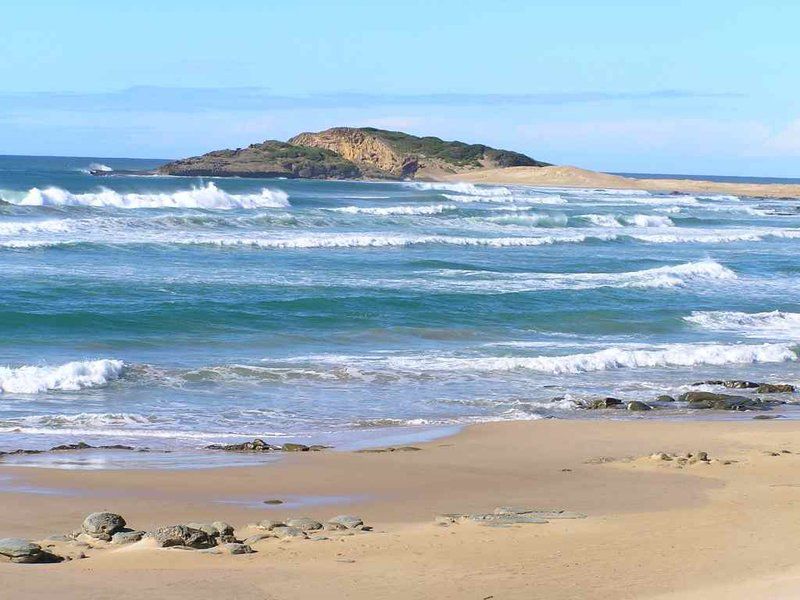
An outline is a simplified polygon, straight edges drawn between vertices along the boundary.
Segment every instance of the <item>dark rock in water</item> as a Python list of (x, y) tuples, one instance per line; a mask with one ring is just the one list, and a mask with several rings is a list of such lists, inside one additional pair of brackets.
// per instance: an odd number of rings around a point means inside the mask
[(5, 452), (0, 451), (0, 456), (5, 455), (32, 455), (41, 454), (46, 452), (42, 450), (20, 449), (16, 449), (16, 450)]
[(751, 389), (758, 388), (760, 384), (755, 382), (744, 380), (709, 380), (701, 382), (696, 382), (692, 384), (693, 386), (708, 385), (717, 385), (732, 389)]
[(591, 400), (584, 403), (584, 408), (589, 409), (602, 409), (617, 408), (622, 406), (623, 402), (616, 398), (611, 397), (607, 397), (607, 398)]
[(90, 514), (86, 517), (82, 525), (83, 532), (92, 537), (102, 540), (107, 541), (111, 540), (113, 534), (124, 529), (127, 522), (119, 515), (108, 512), (98, 512)]
[(252, 441), (236, 444), (223, 445), (221, 444), (212, 444), (206, 447), (206, 449), (242, 452), (267, 452), (280, 450), (280, 447), (269, 444), (261, 439), (257, 438)]
[[(90, 449), (113, 450), (125, 450), (130, 451), (137, 450), (133, 447), (120, 444), (93, 446), (84, 442), (76, 442), (78, 443), (64, 444), (52, 447), (48, 450), (18, 449), (13, 451), (7, 452), (0, 451), (0, 456), (5, 455), (33, 455), (48, 452), (77, 451)], [(138, 451), (150, 451), (147, 449), (141, 449)]]
[(759, 414), (761, 415), (756, 415), (752, 417), (755, 420), (768, 420), (785, 418), (785, 416), (783, 415), (775, 415)]
[(285, 452), (306, 452), (310, 450), (309, 446), (303, 444), (293, 443), (284, 443), (280, 449)]
[(412, 452), (419, 451), (422, 449), (417, 447), (411, 446), (395, 446), (397, 447), (373, 448), (363, 449), (355, 451), (358, 453), (371, 453)]
[(163, 527), (152, 532), (147, 533), (145, 537), (153, 539), (162, 547), (167, 547), (182, 546), (199, 549), (212, 547), (216, 545), (216, 540), (206, 532), (183, 525), (174, 525), (172, 526)]
[(679, 400), (689, 403), (690, 408), (705, 409), (732, 410), (756, 410), (763, 408), (763, 404), (757, 400), (752, 399), (748, 397), (697, 391), (699, 392), (688, 392), (680, 396)]
[(763, 383), (757, 386), (756, 393), (794, 393), (796, 390), (795, 386), (788, 384), (775, 384)]
[(627, 411), (633, 411), (640, 412), (653, 410), (651, 406), (643, 402), (639, 401), (632, 401), (627, 404)]
[(273, 445), (268, 443), (261, 439), (257, 438), (252, 441), (235, 444), (213, 444), (206, 446), (206, 449), (236, 452), (271, 452), (275, 451), (292, 452), (297, 452), (318, 451), (328, 448), (328, 446), (316, 445), (307, 446), (303, 444), (289, 443), (285, 443), (281, 446)]
[(263, 501), (264, 504), (271, 505), (278, 505), (283, 504), (283, 501), (279, 499), (268, 499)]
[(78, 443), (60, 445), (50, 448), (50, 451), (56, 451), (77, 450), (90, 449), (94, 447), (86, 443), (82, 442), (77, 442)]
[(670, 403), (675, 402), (675, 398), (669, 395), (659, 395), (656, 399), (657, 402), (668, 403)]

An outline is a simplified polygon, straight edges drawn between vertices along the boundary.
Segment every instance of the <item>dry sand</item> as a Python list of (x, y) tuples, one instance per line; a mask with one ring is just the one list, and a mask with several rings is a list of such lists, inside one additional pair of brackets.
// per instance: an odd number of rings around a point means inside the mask
[(636, 179), (587, 170), (569, 166), (552, 166), (550, 167), (515, 167), (483, 170), (438, 177), (441, 181), (464, 181), (476, 183), (509, 184), (542, 186), (617, 189), (636, 189), (657, 192), (701, 193), (778, 198), (800, 198), (800, 184), (766, 184), (732, 183), (671, 179)]
[[(76, 529), (86, 513), (105, 508), (123, 514), (131, 526), (144, 529), (178, 522), (224, 520), (238, 526), (261, 519), (303, 514), (322, 520), (343, 512), (361, 515), (375, 531), (331, 541), (267, 540), (254, 544), (257, 554), (238, 556), (213, 556), (178, 550), (130, 547), (89, 551), (87, 559), (52, 565), (0, 564), (1, 597), (33, 599), (183, 599), (209, 597), (252, 600), (322, 598), (387, 599), (675, 598), (795, 598), (800, 596), (800, 423), (786, 421), (671, 422), (639, 420), (543, 421), (484, 424), (424, 445), (416, 452), (372, 453), (330, 452), (292, 455), (277, 463), (255, 467), (185, 471), (66, 471), (0, 466), (0, 500), (0, 536), (39, 538)], [(489, 527), (466, 523), (443, 527), (432, 522), (439, 512), (487, 512), (505, 504), (586, 512), (586, 520), (554, 520), (547, 524)], [(685, 465), (648, 458), (653, 451), (690, 452), (698, 450), (728, 461)], [(259, 504), (265, 498), (326, 497), (330, 503), (293, 510)], [(50, 493), (21, 493), (20, 485)]]

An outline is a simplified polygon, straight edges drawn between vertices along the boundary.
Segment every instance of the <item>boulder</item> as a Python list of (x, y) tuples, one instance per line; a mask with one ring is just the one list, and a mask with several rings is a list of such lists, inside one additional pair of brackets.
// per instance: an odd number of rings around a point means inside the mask
[(627, 404), (627, 411), (633, 411), (640, 412), (653, 410), (651, 406), (643, 402), (639, 401), (632, 401)]
[(89, 515), (85, 518), (82, 524), (82, 531), (86, 534), (94, 538), (105, 541), (109, 541), (114, 533), (122, 530), (126, 524), (124, 518), (117, 514), (108, 512), (97, 512)]
[(162, 547), (182, 546), (199, 549), (212, 547), (216, 545), (216, 540), (207, 533), (201, 530), (189, 527), (185, 525), (172, 525), (155, 530), (147, 533), (145, 537), (153, 539)]
[(306, 452), (310, 450), (310, 447), (306, 445), (295, 443), (285, 443), (281, 446), (281, 450), (285, 452)]
[(226, 445), (220, 444), (212, 444), (206, 447), (206, 449), (240, 452), (266, 452), (280, 450), (280, 448), (276, 446), (266, 443), (263, 439), (256, 438), (251, 442), (247, 442), (236, 444), (230, 444)]
[(16, 563), (32, 563), (39, 562), (44, 553), (40, 545), (31, 542), (27, 540), (16, 538), (2, 538), (0, 541), (0, 555), (5, 557)]
[(754, 410), (760, 407), (757, 401), (747, 397), (698, 391), (685, 393), (680, 396), (679, 400), (689, 403), (690, 408), (728, 410)]
[(700, 382), (696, 382), (692, 384), (693, 386), (710, 385), (714, 385), (721, 386), (732, 389), (751, 389), (756, 388), (760, 385), (758, 383), (745, 380), (707, 380)]
[(656, 398), (656, 402), (669, 403), (675, 402), (675, 398), (672, 396), (664, 394), (665, 395), (660, 395)]
[(235, 555), (247, 554), (255, 552), (249, 545), (235, 542), (231, 542), (229, 543), (223, 543), (218, 547), (221, 553), (226, 554)]
[(286, 525), (290, 527), (295, 527), (305, 532), (318, 530), (323, 528), (322, 523), (307, 517), (300, 517), (298, 518), (293, 518), (286, 521)]
[(286, 524), (282, 521), (271, 519), (266, 519), (259, 522), (258, 525), (259, 528), (264, 529), (270, 531), (276, 527), (286, 526)]
[(759, 393), (794, 393), (796, 390), (795, 386), (788, 384), (776, 384), (762, 383), (757, 387), (756, 392)]
[(291, 538), (306, 538), (306, 533), (302, 530), (296, 527), (286, 526), (278, 526), (271, 530), (276, 536), (282, 539)]
[(253, 535), (248, 537), (244, 540), (244, 544), (249, 546), (253, 544), (257, 543), (266, 539), (274, 539), (277, 535), (270, 532), (271, 533), (262, 533)]
[(584, 403), (584, 408), (589, 409), (604, 409), (615, 408), (622, 407), (623, 401), (612, 397), (606, 397), (608, 398), (589, 400)]
[(144, 531), (120, 531), (112, 535), (110, 543), (119, 545), (138, 542), (144, 537), (145, 533)]
[(338, 515), (328, 520), (328, 524), (340, 525), (347, 529), (354, 529), (362, 527), (364, 525), (363, 521), (360, 517), (349, 515)]

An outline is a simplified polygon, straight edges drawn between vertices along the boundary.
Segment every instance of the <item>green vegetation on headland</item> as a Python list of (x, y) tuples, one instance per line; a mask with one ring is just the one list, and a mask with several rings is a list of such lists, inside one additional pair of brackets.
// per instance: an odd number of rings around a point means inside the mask
[(316, 133), (302, 133), (286, 142), (269, 141), (234, 150), (221, 150), (168, 163), (157, 170), (160, 175), (274, 177), (325, 179), (401, 179), (422, 178), (432, 175), (462, 173), (484, 168), (496, 168), (518, 166), (543, 166), (547, 164), (516, 152), (497, 149), (481, 144), (468, 144), (456, 141), (445, 141), (435, 137), (419, 137), (404, 133), (373, 128), (335, 128)]

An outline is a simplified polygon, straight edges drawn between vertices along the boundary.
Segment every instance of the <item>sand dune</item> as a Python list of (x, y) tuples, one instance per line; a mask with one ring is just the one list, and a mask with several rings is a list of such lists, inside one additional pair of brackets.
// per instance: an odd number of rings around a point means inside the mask
[(777, 198), (800, 198), (800, 184), (766, 184), (732, 183), (678, 179), (635, 179), (568, 166), (551, 166), (549, 167), (515, 167), (483, 170), (439, 177), (443, 181), (466, 181), (476, 183), (509, 184), (566, 187), (621, 189), (637, 189), (658, 192), (671, 192), (721, 194)]

